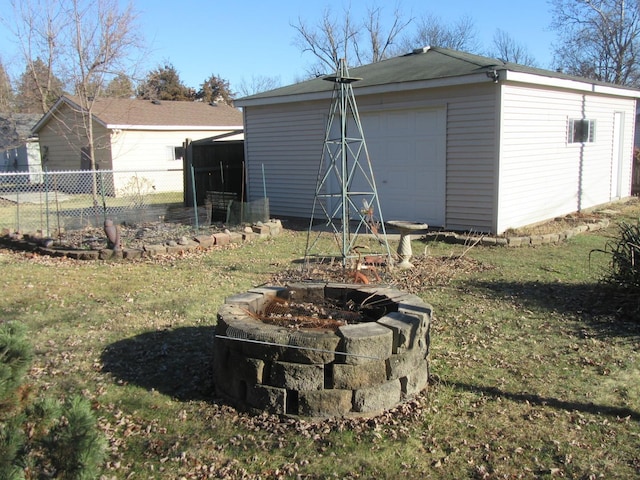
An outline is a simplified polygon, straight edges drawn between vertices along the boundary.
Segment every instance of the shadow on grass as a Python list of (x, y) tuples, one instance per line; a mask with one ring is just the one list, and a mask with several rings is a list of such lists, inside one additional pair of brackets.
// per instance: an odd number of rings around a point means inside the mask
[(153, 389), (182, 401), (195, 400), (210, 400), (214, 397), (211, 371), (213, 358), (214, 326), (205, 327), (185, 327), (167, 330), (149, 332), (116, 342), (106, 347), (102, 354), (103, 371), (111, 373), (117, 380), (139, 386), (149, 390)]
[(610, 406), (568, 401), (550, 397), (545, 397), (535, 394), (506, 392), (495, 387), (466, 384), (468, 383), (452, 382), (448, 384), (457, 389), (476, 393), (480, 393), (495, 398), (503, 398), (522, 403), (526, 402), (533, 405), (546, 406), (569, 412), (576, 411), (597, 415), (604, 415), (617, 418), (628, 418), (634, 421), (640, 421), (640, 413), (628, 408)]
[[(634, 315), (625, 315), (628, 305), (623, 304), (631, 298), (620, 294), (614, 289), (602, 284), (577, 284), (533, 282), (474, 281), (467, 284), (473, 287), (481, 289), (485, 292), (497, 298), (511, 300), (527, 309), (538, 310), (545, 310), (562, 314), (568, 314), (577, 316), (588, 326), (592, 328), (604, 337), (610, 336), (627, 337), (634, 340), (640, 338), (640, 324)], [(634, 296), (631, 300), (637, 302), (638, 298)]]

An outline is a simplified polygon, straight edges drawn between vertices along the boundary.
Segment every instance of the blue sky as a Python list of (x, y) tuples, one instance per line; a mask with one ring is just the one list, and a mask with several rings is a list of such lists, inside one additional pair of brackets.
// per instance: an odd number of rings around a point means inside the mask
[[(180, 2), (165, 0), (134, 0), (134, 6), (140, 13), (140, 22), (149, 51), (145, 58), (144, 72), (154, 68), (167, 60), (175, 66), (186, 85), (196, 88), (210, 75), (214, 74), (229, 81), (233, 91), (243, 82), (250, 83), (252, 77), (278, 77), (282, 85), (293, 83), (303, 77), (307, 69), (315, 61), (310, 54), (302, 54), (294, 44), (295, 32), (291, 25), (300, 18), (309, 24), (314, 24), (320, 19), (325, 8), (330, 7), (333, 12), (341, 12), (348, 4), (356, 20), (362, 18), (372, 1), (300, 0), (186, 0)], [(457, 0), (439, 1), (401, 0), (399, 9), (407, 15), (418, 17), (424, 14), (434, 14), (447, 23), (454, 22), (465, 15), (473, 19), (481, 44), (488, 48), (497, 28), (504, 30), (514, 39), (525, 46), (541, 67), (550, 67), (552, 43), (556, 35), (548, 29), (551, 17), (547, 0)], [(4, 27), (0, 31), (0, 57), (13, 75), (20, 74), (9, 68), (20, 63), (7, 31)], [(391, 14), (395, 3), (377, 0), (376, 5), (384, 5), (383, 10)]]

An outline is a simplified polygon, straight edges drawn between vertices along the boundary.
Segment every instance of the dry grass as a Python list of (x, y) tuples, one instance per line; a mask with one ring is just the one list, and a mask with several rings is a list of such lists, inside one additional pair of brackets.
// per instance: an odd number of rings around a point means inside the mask
[[(32, 399), (44, 394), (63, 397), (80, 392), (92, 402), (110, 446), (108, 463), (104, 464), (104, 479), (179, 478), (440, 478), (637, 478), (640, 474), (640, 334), (639, 324), (618, 321), (614, 305), (602, 296), (598, 278), (609, 260), (604, 256), (589, 257), (589, 252), (604, 245), (612, 229), (581, 235), (561, 245), (521, 249), (464, 246), (413, 241), (417, 269), (387, 277), (390, 282), (415, 293), (435, 308), (432, 330), (432, 384), (427, 392), (392, 412), (364, 420), (343, 419), (315, 422), (240, 413), (218, 401), (210, 376), (216, 310), (226, 296), (266, 282), (302, 278), (295, 262), (304, 252), (305, 232), (288, 231), (276, 239), (177, 258), (163, 257), (141, 262), (81, 262), (0, 251), (2, 273), (0, 307), (4, 320), (19, 320), (27, 325), (37, 355), (28, 377)], [(318, 270), (313, 278), (344, 273)], [(630, 219), (640, 213), (638, 208), (621, 213)]]

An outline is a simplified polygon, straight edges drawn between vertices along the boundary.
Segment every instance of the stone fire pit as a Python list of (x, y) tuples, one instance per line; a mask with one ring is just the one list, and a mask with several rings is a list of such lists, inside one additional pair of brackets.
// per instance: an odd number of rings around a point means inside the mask
[(429, 372), (429, 335), (432, 308), (416, 296), (388, 287), (325, 283), (300, 283), (282, 287), (260, 287), (228, 298), (219, 310), (214, 344), (215, 352), (213, 375), (217, 394), (238, 407), (254, 411), (266, 411), (277, 414), (323, 417), (372, 414), (394, 407), (427, 387)]

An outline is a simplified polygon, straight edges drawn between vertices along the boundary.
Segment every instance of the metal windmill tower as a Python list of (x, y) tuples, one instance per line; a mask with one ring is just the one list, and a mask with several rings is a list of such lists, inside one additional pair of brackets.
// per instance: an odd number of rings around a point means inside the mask
[[(358, 250), (363, 247), (367, 248), (366, 256), (385, 256), (387, 265), (391, 265), (392, 261), (372, 168), (353, 91), (352, 83), (357, 82), (359, 78), (350, 77), (344, 59), (341, 59), (335, 76), (328, 76), (323, 79), (334, 83), (332, 100), (327, 122), (322, 155), (319, 168), (305, 255), (305, 262), (312, 257), (327, 258), (341, 257), (344, 267), (350, 259), (359, 257)], [(328, 230), (340, 248), (340, 252), (319, 252), (322, 248), (320, 239)], [(313, 227), (314, 219), (323, 215), (327, 218), (324, 227), (314, 231)], [(363, 234), (367, 234), (368, 243), (362, 238)]]

